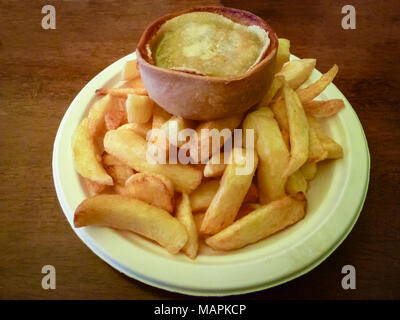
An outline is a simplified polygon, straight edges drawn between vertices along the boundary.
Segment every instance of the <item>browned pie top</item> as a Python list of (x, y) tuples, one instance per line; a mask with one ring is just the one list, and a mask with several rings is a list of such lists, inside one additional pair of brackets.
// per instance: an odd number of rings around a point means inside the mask
[(219, 14), (210, 12), (190, 12), (175, 17), (167, 21), (160, 27), (148, 46), (148, 52), (157, 66), (164, 68), (190, 72), (203, 75), (221, 77), (230, 77), (239, 76), (245, 73), (260, 61), (269, 46), (270, 42), (267, 31), (256, 25), (247, 26), (233, 21)]

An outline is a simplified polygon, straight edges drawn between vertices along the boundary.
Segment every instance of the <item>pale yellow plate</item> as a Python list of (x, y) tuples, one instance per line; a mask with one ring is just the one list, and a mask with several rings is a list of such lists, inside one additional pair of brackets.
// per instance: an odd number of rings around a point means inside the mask
[[(350, 232), (361, 211), (368, 188), (370, 159), (365, 135), (356, 114), (350, 104), (339, 90), (332, 83), (319, 98), (326, 99), (339, 98), (345, 100), (345, 108), (336, 116), (326, 121), (324, 125), (329, 135), (343, 146), (345, 156), (342, 160), (327, 162), (321, 165), (318, 175), (312, 183), (308, 196), (308, 211), (305, 219), (286, 230), (257, 243), (238, 250), (226, 253), (208, 250), (203, 246), (197, 259), (193, 261), (182, 254), (172, 256), (154, 243), (134, 234), (118, 232), (108, 228), (92, 227), (77, 229), (72, 224), (74, 210), (86, 196), (83, 184), (74, 169), (71, 146), (71, 136), (95, 99), (94, 91), (102, 87), (115, 85), (120, 79), (120, 72), (126, 60), (136, 59), (134, 53), (115, 62), (100, 73), (85, 86), (72, 102), (61, 123), (55, 140), (53, 154), (53, 176), (58, 198), (65, 215), (78, 237), (98, 256), (119, 271), (129, 276), (150, 285), (168, 290), (192, 295), (213, 296), (220, 296), (245, 293), (265, 289), (293, 279), (313, 269), (335, 250)], [(321, 74), (315, 69), (309, 81), (317, 80)]]

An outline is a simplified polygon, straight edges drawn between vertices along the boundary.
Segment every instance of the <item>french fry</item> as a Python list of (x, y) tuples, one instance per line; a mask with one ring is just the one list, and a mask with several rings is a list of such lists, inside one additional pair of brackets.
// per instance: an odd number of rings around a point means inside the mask
[(343, 148), (336, 142), (333, 139), (326, 135), (320, 135), (318, 136), (324, 148), (327, 152), (327, 159), (339, 159), (343, 158)]
[(182, 251), (192, 259), (194, 259), (197, 255), (199, 245), (197, 228), (192, 212), (189, 198), (187, 194), (183, 193), (180, 199), (178, 200), (177, 204), (176, 217), (181, 224), (186, 228), (188, 235), (188, 239), (185, 245), (182, 250)]
[(287, 168), (284, 173), (284, 176), (288, 177), (300, 168), (308, 159), (309, 145), (309, 128), (308, 121), (300, 100), (294, 90), (286, 86), (283, 89), (284, 96), (289, 125), (290, 147), (290, 159)]
[(301, 192), (305, 194), (307, 193), (308, 185), (307, 181), (304, 176), (301, 170), (298, 170), (291, 175), (290, 175), (287, 181), (286, 185), (286, 189), (287, 193), (291, 195)]
[(200, 212), (193, 214), (193, 215), (196, 226), (197, 233), (199, 237), (201, 236), (200, 229), (201, 229), (201, 225), (205, 215), (205, 212)]
[(237, 249), (256, 242), (286, 228), (302, 219), (305, 215), (305, 207), (306, 203), (304, 195), (300, 193), (292, 196), (287, 196), (279, 200), (274, 201), (257, 209), (238, 220), (228, 227), (216, 234), (206, 239), (206, 244), (217, 250), (230, 250)]
[(123, 188), (118, 188), (117, 192), (122, 195), (140, 200), (152, 205), (163, 209), (171, 213), (174, 211), (174, 187), (172, 182), (168, 179), (160, 174), (148, 173), (137, 173), (132, 175), (127, 179)]
[(290, 60), (290, 42), (288, 39), (280, 38), (278, 39), (279, 43), (276, 59), (275, 72), (279, 72), (284, 64), (288, 61)]
[(209, 178), (222, 176), (223, 173), (226, 167), (226, 164), (222, 163), (218, 164), (214, 164), (209, 162), (207, 162), (206, 166), (205, 166), (203, 174), (204, 174), (204, 176)]
[[(328, 85), (332, 82), (336, 75), (338, 71), (337, 65), (334, 65), (327, 73), (323, 74), (321, 78), (315, 82), (304, 88), (298, 89), (296, 91), (302, 104), (305, 104), (311, 101), (324, 91)], [(285, 102), (283, 98), (279, 98), (272, 102), (271, 107), (274, 113), (275, 117), (278, 122), (281, 129), (287, 131), (289, 130), (289, 128), (285, 106)]]
[(209, 178), (222, 176), (223, 173), (226, 167), (226, 163), (225, 162), (229, 163), (232, 161), (228, 159), (231, 157), (231, 152), (227, 152), (227, 155), (223, 152), (222, 152), (214, 154), (207, 163), (204, 168), (204, 176)]
[(319, 118), (323, 118), (332, 116), (336, 114), (341, 110), (344, 108), (344, 103), (342, 99), (330, 99), (332, 100), (320, 101), (315, 100), (305, 103), (303, 106), (306, 113), (314, 117)]
[(101, 185), (113, 185), (113, 180), (111, 176), (107, 174), (101, 163), (101, 157), (98, 150), (95, 145), (88, 127), (88, 120), (86, 117), (79, 125), (72, 138), (72, 146), (75, 169), (81, 176)]
[[(218, 232), (231, 224), (234, 220), (250, 187), (254, 173), (257, 167), (258, 161), (257, 154), (252, 150), (246, 150), (239, 148), (234, 148), (232, 151), (232, 164), (228, 164), (225, 170), (219, 186), (218, 190), (206, 212), (206, 214), (201, 227), (201, 232), (205, 234), (214, 234)], [(245, 168), (248, 169), (246, 173), (239, 173), (238, 171)]]
[(260, 204), (256, 203), (243, 203), (243, 204), (239, 210), (239, 211), (235, 219), (236, 220), (238, 220), (245, 216), (251, 212), (258, 208), (258, 206), (262, 206)]
[(92, 196), (96, 195), (102, 192), (108, 186), (100, 184), (99, 184), (88, 179), (84, 178), (85, 186), (86, 184), (87, 190), (89, 195)]
[(159, 106), (157, 105), (154, 106), (153, 115), (153, 119), (152, 128), (155, 129), (161, 129), (161, 127), (173, 116)]
[(202, 178), (202, 172), (188, 165), (151, 163), (147, 161), (146, 152), (147, 154), (147, 141), (137, 134), (130, 128), (130, 124), (122, 126), (116, 130), (112, 130), (107, 132), (104, 139), (104, 146), (106, 151), (117, 158), (121, 161), (135, 170), (139, 172), (157, 173), (165, 176), (172, 181), (177, 191), (188, 193), (196, 189), (201, 182)]
[(106, 153), (104, 153), (103, 158), (103, 162), (105, 166), (126, 166), (125, 164), (115, 157), (110, 154)]
[(281, 79), (276, 77), (274, 77), (270, 87), (267, 92), (262, 99), (257, 108), (268, 107), (273, 98), (277, 95), (278, 91), (282, 88), (283, 83)]
[(103, 155), (103, 163), (107, 172), (111, 175), (115, 184), (123, 186), (128, 178), (129, 178), (134, 174), (134, 170), (111, 155), (107, 153)]
[(290, 88), (295, 90), (303, 84), (309, 77), (315, 67), (316, 61), (315, 59), (302, 59), (300, 60), (294, 60), (290, 61), (284, 65), (280, 71), (275, 75), (276, 78), (283, 77)]
[(281, 99), (283, 98), (281, 98), (271, 103), (270, 107), (273, 112), (275, 118), (282, 132), (289, 133), (289, 124), (284, 100)]
[(343, 157), (343, 148), (323, 131), (317, 119), (313, 118), (312, 116), (308, 117), (309, 123), (314, 129), (318, 138), (322, 145), (323, 149), (327, 152), (326, 159), (339, 159)]
[[(153, 111), (152, 129), (161, 129), (164, 124), (165, 123), (171, 118), (171, 114), (170, 114), (159, 106), (155, 104)], [(149, 143), (150, 143), (155, 146), (154, 147), (159, 149), (160, 152), (164, 152), (167, 156), (169, 148), (169, 143), (167, 138), (164, 134), (162, 138), (153, 132), (152, 133), (148, 139)]]
[(287, 178), (283, 176), (284, 171), (289, 163), (289, 151), (283, 139), (281, 132), (272, 112), (269, 108), (261, 108), (248, 114), (243, 123), (243, 130), (253, 129), (255, 132), (255, 145), (259, 158), (259, 163), (257, 173), (257, 184), (261, 203), (265, 204), (271, 201), (279, 199), (285, 196), (285, 185)]
[(169, 142), (170, 143), (178, 147), (182, 147), (181, 146), (187, 142), (185, 141), (180, 140), (179, 133), (183, 130), (189, 128), (190, 128), (194, 125), (194, 121), (188, 120), (178, 116), (172, 116), (170, 119), (162, 124), (161, 129), (164, 133)]
[(149, 121), (152, 115), (153, 111), (153, 101), (147, 96), (142, 96), (134, 94), (128, 94), (128, 98), (126, 100), (126, 106), (127, 118), (129, 123), (145, 123)]
[(324, 148), (319, 138), (318, 137), (317, 132), (315, 126), (318, 125), (314, 123), (315, 119), (311, 119), (311, 117), (307, 116), (308, 121), (309, 125), (309, 156), (308, 163), (315, 163), (323, 160), (327, 158), (328, 154), (326, 150)]
[(104, 117), (105, 124), (106, 130), (112, 130), (116, 129), (127, 121), (127, 116), (125, 108), (125, 100), (120, 98), (113, 98), (116, 100), (112, 108), (105, 112)]
[(143, 88), (101, 88), (96, 90), (95, 94), (100, 96), (109, 94), (110, 95), (116, 97), (123, 98), (127, 98), (129, 93), (130, 94), (143, 95), (147, 96), (148, 95), (147, 91)]
[(79, 205), (74, 214), (74, 226), (77, 228), (92, 225), (109, 227), (134, 232), (155, 241), (168, 250), (170, 253), (175, 254), (181, 250), (187, 242), (188, 236), (186, 229), (180, 222), (164, 210), (150, 205), (142, 201), (121, 196), (122, 195), (110, 195), (102, 194), (86, 199)]
[(129, 80), (134, 79), (140, 77), (140, 73), (137, 64), (137, 60), (130, 60), (126, 62), (122, 71), (122, 79), (125, 80)]
[(303, 165), (300, 169), (305, 179), (309, 181), (314, 179), (317, 173), (317, 165), (315, 162), (311, 162)]
[(207, 209), (218, 190), (220, 184), (219, 180), (213, 180), (209, 180), (204, 182), (199, 185), (197, 189), (193, 191), (190, 195), (190, 199), (192, 211), (194, 212)]
[(115, 183), (116, 184), (121, 185), (121, 186), (125, 184), (126, 180), (127, 180), (134, 174), (134, 170), (129, 167), (126, 165), (116, 165), (118, 166), (113, 166), (107, 167), (107, 171), (112, 177)]
[[(190, 194), (191, 206), (193, 212), (203, 211), (207, 209), (210, 205), (213, 199), (217, 192), (220, 185), (220, 180), (211, 179), (213, 180), (208, 180), (204, 182), (194, 191)], [(245, 203), (253, 202), (257, 201), (259, 196), (257, 187), (252, 183), (243, 201)]]
[(282, 137), (288, 149), (290, 149), (290, 137), (289, 132), (285, 131), (286, 130), (281, 130)]
[[(225, 141), (226, 136), (222, 135), (224, 130), (228, 130), (233, 134), (233, 130), (239, 126), (241, 122), (243, 115), (236, 115), (231, 117), (209, 121), (205, 121), (199, 124), (196, 130), (197, 135), (199, 138), (197, 142), (198, 144), (198, 158), (200, 163), (206, 163), (211, 156), (218, 150), (221, 148)], [(202, 134), (202, 130), (209, 130), (210, 135)], [(216, 139), (216, 142), (211, 142)], [(216, 134), (212, 135), (214, 131)], [(190, 156), (194, 157), (193, 155)]]
[(146, 139), (147, 135), (147, 134), (152, 128), (152, 123), (150, 120), (149, 122), (143, 123), (132, 123), (130, 124), (130, 128), (137, 134), (141, 136), (142, 138)]
[(306, 103), (309, 102), (321, 94), (334, 79), (338, 71), (339, 70), (337, 65), (335, 64), (329, 71), (322, 75), (320, 79), (315, 82), (304, 88), (298, 89), (298, 92), (297, 92), (302, 103)]
[(116, 102), (118, 103), (116, 99), (110, 95), (106, 95), (105, 97), (102, 97), (94, 103), (92, 107), (89, 110), (87, 124), (90, 136), (95, 137), (104, 134), (106, 129), (105, 116), (110, 110), (115, 109)]

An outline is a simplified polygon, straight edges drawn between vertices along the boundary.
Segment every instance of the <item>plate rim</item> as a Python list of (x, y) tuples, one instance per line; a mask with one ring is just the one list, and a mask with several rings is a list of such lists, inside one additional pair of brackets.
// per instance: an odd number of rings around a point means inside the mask
[[(261, 283), (255, 286), (241, 287), (235, 289), (231, 288), (223, 290), (202, 290), (172, 285), (169, 283), (159, 281), (145, 275), (136, 272), (130, 268), (123, 265), (113, 259), (105, 252), (99, 248), (90, 240), (90, 236), (82, 229), (74, 228), (67, 214), (69, 209), (65, 201), (63, 191), (59, 179), (58, 155), (59, 151), (59, 144), (64, 126), (73, 107), (88, 86), (102, 78), (106, 71), (114, 68), (116, 64), (122, 63), (127, 60), (135, 58), (135, 53), (131, 53), (113, 63), (100, 72), (83, 87), (73, 100), (64, 115), (59, 126), (54, 143), (52, 164), (53, 178), (58, 199), (64, 214), (76, 234), (94, 253), (111, 266), (126, 275), (139, 281), (158, 288), (174, 292), (197, 296), (223, 296), (241, 294), (258, 291), (273, 287), (292, 280), (305, 274), (315, 268), (320, 264), (328, 257), (341, 245), (353, 228), (362, 210), (368, 190), (370, 174), (370, 157), (367, 140), (361, 123), (357, 115), (351, 105), (343, 94), (333, 83), (330, 85), (341, 97), (350, 108), (362, 134), (366, 156), (366, 170), (364, 186), (356, 213), (352, 215), (352, 221), (341, 234), (340, 238), (327, 250), (315, 260), (302, 269), (294, 271), (290, 274), (284, 277), (268, 283)], [(297, 57), (293, 55), (291, 56), (296, 59)]]

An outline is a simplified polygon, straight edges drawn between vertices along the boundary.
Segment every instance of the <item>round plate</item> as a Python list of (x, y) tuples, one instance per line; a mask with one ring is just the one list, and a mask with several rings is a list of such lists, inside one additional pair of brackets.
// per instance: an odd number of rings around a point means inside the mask
[[(87, 194), (80, 178), (74, 169), (71, 145), (71, 136), (95, 99), (95, 90), (102, 87), (110, 87), (116, 85), (120, 79), (120, 72), (127, 60), (135, 59), (134, 53), (115, 62), (100, 73), (87, 84), (74, 99), (62, 120), (55, 140), (53, 154), (53, 174), (57, 195), (64, 213), (76, 234), (93, 252), (110, 265), (128, 276), (150, 285), (168, 290), (192, 295), (219, 296), (247, 293), (272, 287), (300, 276), (314, 268), (332, 253), (348, 235), (356, 221), (362, 208), (368, 187), (370, 159), (366, 140), (362, 127), (352, 107), (340, 91), (331, 83), (319, 98), (324, 99), (344, 99), (345, 107), (338, 115), (324, 121), (323, 125), (328, 134), (343, 146), (344, 158), (336, 161), (327, 161), (320, 164), (317, 177), (312, 181), (308, 195), (308, 210), (305, 218), (293, 226), (268, 238), (238, 250), (230, 252), (217, 252), (203, 245), (200, 249), (199, 255), (194, 261), (182, 254), (171, 255), (154, 243), (130, 232), (120, 232), (107, 228), (97, 227), (73, 228), (73, 212)], [(307, 83), (317, 80), (322, 74), (315, 69)]]

